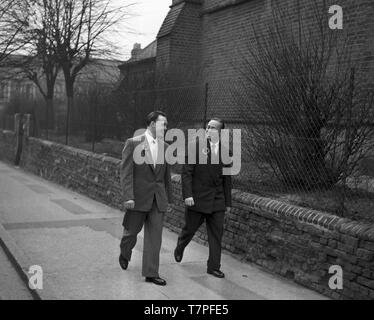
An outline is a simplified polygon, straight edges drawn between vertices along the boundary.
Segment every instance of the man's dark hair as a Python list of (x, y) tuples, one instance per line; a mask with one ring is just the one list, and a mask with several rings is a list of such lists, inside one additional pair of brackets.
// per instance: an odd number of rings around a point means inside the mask
[(147, 115), (146, 120), (146, 125), (149, 126), (152, 121), (156, 121), (160, 115), (166, 117), (166, 114), (164, 112), (160, 111), (153, 111)]
[(213, 120), (219, 122), (221, 125), (221, 129), (224, 129), (225, 128), (225, 124), (223, 120), (220, 118), (215, 117), (210, 119), (211, 120)]

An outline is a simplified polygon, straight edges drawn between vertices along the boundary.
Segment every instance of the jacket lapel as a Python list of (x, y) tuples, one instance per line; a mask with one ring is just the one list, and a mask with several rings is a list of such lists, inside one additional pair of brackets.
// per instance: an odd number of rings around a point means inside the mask
[(217, 177), (217, 173), (220, 172), (220, 171), (222, 167), (221, 148), (221, 144), (219, 141), (218, 148), (218, 163), (212, 164), (211, 161), (212, 152), (211, 147), (209, 141), (208, 142), (209, 153), (208, 162), (208, 166), (210, 174), (213, 179), (216, 179)]
[(207, 167), (210, 174), (212, 178), (215, 178), (214, 173), (215, 165), (214, 165), (211, 163), (212, 159), (212, 151), (211, 146), (209, 141), (207, 141), (207, 147), (209, 151), (208, 154), (208, 167)]
[(160, 170), (163, 164), (165, 164), (165, 154), (166, 144), (164, 144), (162, 140), (158, 140), (158, 148), (156, 166), (155, 171), (156, 175)]
[(155, 169), (153, 165), (153, 161), (151, 152), (150, 147), (148, 143), (148, 141), (145, 135), (144, 133), (141, 139), (141, 144), (143, 145), (143, 149), (145, 153), (145, 157), (146, 163), (151, 169), (154, 173), (155, 171)]

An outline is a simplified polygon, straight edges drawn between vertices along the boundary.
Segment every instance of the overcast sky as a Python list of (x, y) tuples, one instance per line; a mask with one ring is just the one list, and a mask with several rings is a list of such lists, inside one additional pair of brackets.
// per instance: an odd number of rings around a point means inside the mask
[[(122, 33), (115, 38), (121, 48), (121, 54), (118, 58), (121, 60), (127, 60), (130, 56), (133, 45), (136, 42), (141, 44), (143, 48), (155, 39), (159, 29), (169, 10), (172, 0), (127, 0), (127, 3), (134, 3), (131, 10), (133, 14), (131, 18), (129, 18), (127, 22), (128, 26), (132, 30), (129, 32), (120, 32)], [(113, 0), (122, 5), (126, 2), (122, 0)]]

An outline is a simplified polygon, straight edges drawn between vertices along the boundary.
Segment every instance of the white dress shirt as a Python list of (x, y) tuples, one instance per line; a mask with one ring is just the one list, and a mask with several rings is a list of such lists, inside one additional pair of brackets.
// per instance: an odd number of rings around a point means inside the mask
[(158, 140), (153, 138), (153, 137), (149, 131), (148, 128), (145, 132), (145, 135), (147, 139), (149, 147), (150, 147), (151, 154), (154, 166), (155, 168), (157, 159), (158, 151)]
[(210, 142), (211, 149), (214, 155), (217, 156), (218, 154), (219, 142), (216, 143)]

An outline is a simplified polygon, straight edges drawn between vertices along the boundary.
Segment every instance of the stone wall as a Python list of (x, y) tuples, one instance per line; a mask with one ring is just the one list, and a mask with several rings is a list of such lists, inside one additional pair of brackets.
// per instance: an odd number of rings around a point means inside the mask
[[(223, 244), (224, 249), (262, 267), (335, 299), (374, 299), (374, 225), (364, 224), (321, 212), (287, 204), (282, 202), (239, 191), (233, 190), (233, 205), (226, 214)], [(166, 217), (165, 221), (167, 228), (179, 233), (183, 223), (184, 209), (181, 197), (181, 186), (179, 182), (180, 177), (174, 177), (175, 187), (176, 202), (173, 208), (173, 214)], [(343, 290), (331, 290), (328, 285), (330, 277), (329, 270), (332, 265), (338, 265), (342, 267), (343, 273)], [(194, 239), (201, 243), (207, 244), (207, 237), (205, 228), (200, 228)]]
[(21, 165), (24, 169), (44, 178), (86, 195), (94, 199), (121, 209), (122, 203), (119, 176), (119, 166), (120, 160), (110, 157), (103, 156), (87, 151), (47, 141), (34, 138), (29, 138), (27, 143), (24, 148), (21, 160)]
[(0, 160), (3, 161), (10, 163), (14, 163), (15, 157), (16, 140), (16, 136), (14, 132), (0, 129)]
[[(374, 225), (364, 224), (332, 215), (287, 204), (277, 201), (234, 190), (233, 195), (233, 207), (226, 213), (223, 247), (226, 251), (261, 266), (270, 271), (286, 277), (335, 299), (374, 299)], [(119, 182), (119, 160), (85, 151), (29, 137), (26, 142), (20, 165), (26, 170), (117, 208), (122, 209), (122, 200)], [(179, 232), (183, 224), (184, 208), (181, 196), (180, 176), (173, 175), (175, 202), (168, 211), (165, 218), (165, 226), (172, 231)], [(333, 265), (340, 265), (343, 271), (343, 289), (331, 290), (328, 285), (331, 275), (328, 268)], [(8, 132), (0, 133), (0, 141), (1, 159), (7, 160), (12, 153), (12, 134)], [(203, 225), (194, 237), (196, 241), (206, 244), (207, 238), (205, 227)]]

